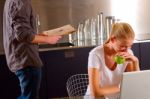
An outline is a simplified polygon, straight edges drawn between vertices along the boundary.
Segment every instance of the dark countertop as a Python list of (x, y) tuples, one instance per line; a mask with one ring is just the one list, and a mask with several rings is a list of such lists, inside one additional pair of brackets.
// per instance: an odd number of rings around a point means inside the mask
[[(45, 44), (41, 44), (39, 47), (39, 48), (40, 53), (41, 51), (45, 51), (58, 50), (71, 49), (80, 48), (93, 47), (98, 45), (81, 46), (77, 46), (70, 43), (60, 43), (58, 44), (53, 45)], [(150, 42), (150, 40), (135, 40), (134, 43), (139, 43)], [(4, 52), (0, 52), (0, 55), (4, 55)]]
[(95, 46), (63, 46), (65, 47), (60, 47), (48, 48), (40, 48), (39, 50), (40, 52), (45, 51), (60, 50), (68, 49), (72, 49), (81, 48), (93, 47)]
[[(46, 51), (53, 50), (57, 50), (70, 49), (81, 48), (92, 47), (97, 46), (99, 45), (95, 45), (83, 46), (77, 46), (70, 43), (65, 43), (67, 44), (60, 44), (52, 45), (52, 46), (48, 44), (46, 44), (41, 47), (39, 47), (39, 51)], [(134, 43), (139, 43), (150, 42), (150, 40), (135, 40)]]

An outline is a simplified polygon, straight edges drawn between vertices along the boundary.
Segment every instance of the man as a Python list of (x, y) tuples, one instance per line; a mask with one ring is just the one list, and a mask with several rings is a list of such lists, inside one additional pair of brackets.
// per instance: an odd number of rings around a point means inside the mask
[(55, 44), (62, 37), (60, 36), (49, 36), (42, 34), (36, 33), (36, 26), (35, 17), (32, 8), (31, 4), (31, 0), (6, 0), (4, 8), (3, 19), (3, 38), (4, 48), (8, 66), (11, 71), (15, 73), (18, 78), (20, 82), (21, 92), (20, 98), (23, 99), (38, 99), (38, 92), (40, 87), (41, 75), (41, 70), (42, 62), (39, 56), (38, 49), (38, 43), (42, 43)]

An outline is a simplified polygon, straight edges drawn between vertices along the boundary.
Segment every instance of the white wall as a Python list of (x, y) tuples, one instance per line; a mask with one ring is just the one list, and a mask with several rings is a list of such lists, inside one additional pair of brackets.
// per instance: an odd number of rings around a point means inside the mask
[(150, 10), (149, 12), (150, 6), (150, 0), (111, 0), (112, 8), (112, 14), (121, 19), (124, 21), (129, 22), (133, 27), (137, 35), (138, 34), (145, 34), (150, 33)]

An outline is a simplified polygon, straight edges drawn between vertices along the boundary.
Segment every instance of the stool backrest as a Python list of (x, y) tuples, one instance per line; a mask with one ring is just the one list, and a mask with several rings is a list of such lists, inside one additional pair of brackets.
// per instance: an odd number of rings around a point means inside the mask
[(88, 83), (89, 85), (88, 74), (76, 74), (72, 76), (67, 80), (66, 86), (69, 97), (74, 96), (81, 96), (85, 95), (87, 89)]

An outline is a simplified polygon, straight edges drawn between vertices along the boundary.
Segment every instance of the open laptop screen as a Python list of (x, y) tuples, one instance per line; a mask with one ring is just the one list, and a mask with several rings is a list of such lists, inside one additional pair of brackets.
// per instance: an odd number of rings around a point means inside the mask
[(144, 71), (128, 72), (123, 73), (123, 77), (122, 79), (121, 86), (120, 99), (150, 99), (150, 70), (142, 70)]

